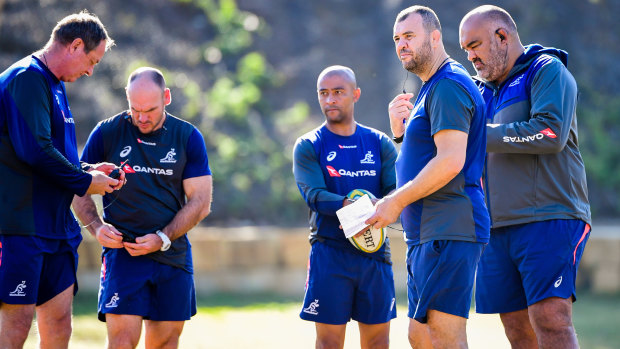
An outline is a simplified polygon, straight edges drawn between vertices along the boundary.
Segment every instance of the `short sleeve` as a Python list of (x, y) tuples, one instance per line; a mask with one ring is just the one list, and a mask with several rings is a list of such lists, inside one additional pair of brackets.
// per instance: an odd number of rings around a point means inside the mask
[(211, 175), (211, 171), (209, 166), (207, 153), (204, 139), (200, 132), (194, 127), (193, 131), (188, 139), (186, 148), (187, 162), (184, 169), (182, 178), (185, 179), (207, 175)]
[(442, 130), (448, 129), (461, 131), (469, 134), (469, 129), (475, 110), (474, 101), (464, 87), (456, 81), (445, 77), (436, 83), (428, 97), (428, 107), (431, 124), (431, 134), (433, 135)]

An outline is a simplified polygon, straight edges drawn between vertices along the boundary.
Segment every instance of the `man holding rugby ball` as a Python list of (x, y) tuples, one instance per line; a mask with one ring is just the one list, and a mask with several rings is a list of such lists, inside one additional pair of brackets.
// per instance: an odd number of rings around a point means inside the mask
[(354, 73), (350, 68), (342, 66), (329, 66), (320, 73), (317, 83), (318, 101), (327, 120), (320, 126), (297, 139), (294, 149), (293, 170), (299, 190), (310, 209), (311, 247), (305, 297), (300, 318), (316, 322), (316, 347), (342, 348), (344, 344), (346, 325), (351, 318), (359, 322), (360, 341), (363, 348), (389, 348), (389, 321), (396, 317), (394, 284), (390, 256), (389, 239), (376, 252), (368, 253), (356, 249), (346, 238), (336, 215), (337, 210), (350, 203), (347, 194), (356, 189), (363, 189), (380, 198), (392, 191), (396, 184), (394, 164), (397, 154), (395, 147), (389, 137), (379, 131), (354, 122), (354, 106), (361, 94)]

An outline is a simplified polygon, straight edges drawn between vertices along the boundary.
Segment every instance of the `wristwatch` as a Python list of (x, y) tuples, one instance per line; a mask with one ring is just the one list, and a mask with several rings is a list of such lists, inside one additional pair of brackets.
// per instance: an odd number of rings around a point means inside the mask
[(157, 230), (156, 233), (162, 240), (163, 243), (161, 249), (160, 247), (160, 251), (166, 251), (170, 248), (171, 244), (171, 241), (168, 236), (161, 231), (162, 230)]

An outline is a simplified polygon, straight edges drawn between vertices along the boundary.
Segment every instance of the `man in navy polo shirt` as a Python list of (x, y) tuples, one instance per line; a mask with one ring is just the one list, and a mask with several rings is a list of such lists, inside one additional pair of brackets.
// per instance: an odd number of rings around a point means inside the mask
[(427, 7), (413, 6), (400, 12), (394, 24), (394, 40), (397, 54), (406, 70), (417, 75), (424, 82), (414, 104), (408, 101), (414, 94), (406, 93), (394, 97), (389, 107), (390, 125), (396, 140), (403, 142), (396, 164), (397, 190), (376, 203), (376, 214), (365, 222), (379, 228), (397, 220), (400, 215), (408, 248), (407, 254), (409, 309), (409, 339), (412, 347), (467, 348), (466, 321), (469, 313), (476, 268), (481, 254), (489, 238), (489, 218), (480, 181), (485, 156), (485, 135), (484, 102), (466, 70), (446, 54), (442, 41), (441, 25), (434, 12)]
[(365, 189), (380, 198), (395, 188), (394, 162), (397, 154), (393, 143), (385, 134), (356, 122), (354, 118), (354, 105), (360, 98), (361, 90), (357, 85), (354, 73), (350, 68), (342, 66), (331, 66), (322, 71), (317, 80), (317, 90), (319, 103), (326, 120), (321, 126), (298, 138), (294, 148), (293, 170), (299, 190), (310, 209), (311, 242), (305, 298), (300, 317), (316, 323), (316, 348), (342, 348), (344, 344), (346, 325), (350, 318), (358, 321), (361, 345), (365, 348), (388, 348), (390, 320), (396, 317), (394, 285), (388, 238), (378, 252), (366, 253), (356, 249), (346, 238), (336, 215), (337, 210), (349, 204), (346, 194), (355, 189)]
[(0, 175), (2, 182), (0, 189), (0, 348), (21, 348), (26, 340), (36, 310), (40, 347), (67, 347), (71, 334), (71, 303), (77, 289), (76, 276), (78, 258), (77, 248), (81, 240), (80, 228), (70, 210), (73, 195), (104, 194), (120, 188), (124, 180), (122, 172), (119, 180), (105, 176), (115, 167), (110, 164), (80, 165), (77, 150), (74, 120), (70, 110), (64, 83), (74, 81), (84, 75), (90, 76), (95, 66), (114, 43), (97, 17), (84, 11), (64, 18), (55, 26), (48, 42), (43, 49), (20, 60), (0, 74)]
[(487, 159), (484, 178), (486, 197), (493, 227), (489, 244), (480, 262), (476, 284), (476, 312), (499, 313), (512, 347), (579, 348), (572, 321), (572, 303), (576, 298), (575, 281), (580, 260), (590, 233), (591, 216), (587, 193), (586, 170), (579, 150), (576, 109), (578, 94), (577, 83), (567, 68), (568, 54), (564, 51), (535, 44), (522, 46), (515, 22), (508, 12), (496, 6), (485, 5), (471, 11), (462, 19), (460, 27), (460, 42), (479, 75), (475, 78), (487, 105)]
[(204, 140), (196, 127), (166, 112), (165, 108), (171, 101), (171, 94), (165, 83), (162, 73), (157, 69), (145, 67), (138, 69), (131, 74), (126, 88), (129, 110), (100, 122), (91, 133), (81, 158), (85, 162), (104, 161), (118, 164), (127, 161), (123, 167), (129, 181), (122, 190), (103, 197), (104, 210), (103, 219), (99, 217), (91, 197), (76, 197), (73, 206), (78, 216), (103, 247), (103, 258), (98, 309), (99, 319), (107, 323), (109, 346), (113, 348), (137, 347), (144, 319), (147, 347), (176, 347), (184, 325), (196, 312), (196, 305), (191, 248), (186, 233), (210, 213), (212, 181)]

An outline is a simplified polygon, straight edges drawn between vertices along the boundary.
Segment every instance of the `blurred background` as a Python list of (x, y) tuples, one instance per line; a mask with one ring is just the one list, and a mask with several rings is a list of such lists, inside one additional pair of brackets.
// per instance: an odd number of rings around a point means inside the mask
[[(96, 123), (127, 108), (124, 89), (129, 71), (147, 64), (162, 69), (174, 97), (168, 111), (195, 124), (204, 134), (214, 181), (213, 213), (191, 232), (199, 293), (209, 297), (225, 294), (256, 295), (301, 301), (307, 260), (307, 209), (295, 184), (291, 169), (292, 149), (295, 139), (324, 121), (316, 100), (316, 77), (324, 67), (338, 63), (354, 69), (363, 94), (356, 106), (355, 120), (388, 133), (387, 104), (404, 86), (408, 91), (417, 92), (421, 81), (412, 74), (407, 80), (392, 43), (393, 20), (401, 9), (414, 4), (428, 5), (436, 11), (443, 28), (443, 38), (448, 54), (474, 73), (458, 43), (458, 28), (461, 18), (472, 8), (489, 2), (469, 0), (458, 1), (346, 0), (313, 1), (291, 0), (254, 1), (250, 0), (0, 0), (0, 70), (44, 46), (56, 22), (67, 15), (85, 9), (99, 16), (116, 44), (96, 67), (93, 77), (82, 78), (67, 86), (71, 108), (76, 122), (78, 142), (82, 146)], [(522, 42), (556, 47), (569, 51), (569, 68), (581, 89), (578, 110), (580, 148), (587, 168), (589, 194), (594, 219), (593, 232), (581, 266), (578, 286), (594, 299), (605, 293), (618, 308), (620, 289), (620, 229), (617, 221), (620, 211), (620, 70), (616, 61), (620, 54), (619, 0), (548, 0), (540, 1), (504, 0), (492, 2), (510, 12), (517, 24)], [(80, 250), (81, 290), (97, 291), (100, 246), (87, 236)], [(397, 289), (404, 293), (404, 245), (397, 231), (388, 231), (393, 243)], [(606, 303), (599, 308), (611, 311), (602, 323), (619, 323)], [(84, 300), (92, 309), (92, 297)], [(603, 343), (598, 348), (618, 347)], [(611, 343), (620, 343), (616, 336)]]

